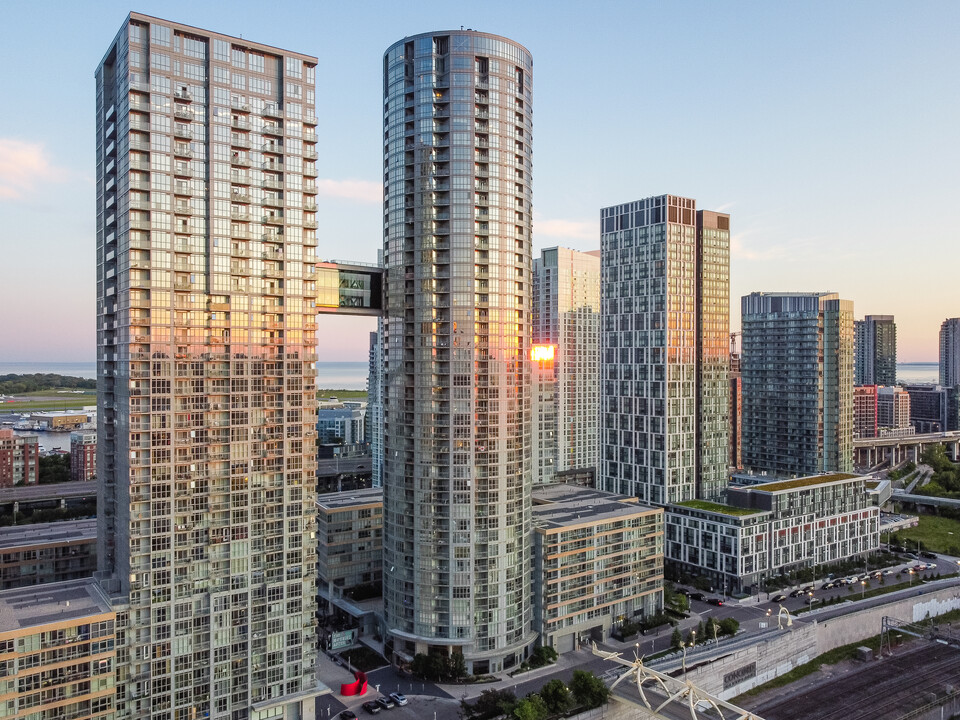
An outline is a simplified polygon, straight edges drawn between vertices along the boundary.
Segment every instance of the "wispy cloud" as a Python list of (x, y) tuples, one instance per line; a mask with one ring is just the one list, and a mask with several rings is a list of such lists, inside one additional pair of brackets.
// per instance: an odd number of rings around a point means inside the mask
[(534, 234), (560, 238), (599, 241), (599, 224), (595, 221), (588, 221), (557, 219), (545, 219), (534, 217)]
[(0, 200), (20, 200), (34, 192), (43, 182), (65, 182), (69, 177), (69, 173), (66, 169), (55, 166), (49, 157), (43, 144), (7, 138), (0, 138)]
[(383, 191), (382, 184), (373, 181), (351, 180), (317, 179), (318, 194), (328, 197), (340, 198), (368, 204), (381, 204), (383, 199)]

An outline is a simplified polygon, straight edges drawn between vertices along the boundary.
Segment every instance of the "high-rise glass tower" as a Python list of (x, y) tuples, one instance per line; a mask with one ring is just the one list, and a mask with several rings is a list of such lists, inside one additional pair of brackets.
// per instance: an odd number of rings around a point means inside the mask
[(316, 679), (315, 422), (315, 324), (316, 170), (315, 58), (138, 14), (130, 14), (96, 70), (99, 579), (118, 607), (117, 718), (313, 718), (314, 696), (326, 690)]
[(960, 386), (960, 318), (949, 318), (944, 320), (941, 326), (939, 337), (939, 371), (940, 385), (950, 387)]
[(530, 594), (531, 501), (529, 363), (531, 259), (532, 57), (521, 45), (498, 36), (472, 31), (448, 31), (409, 36), (390, 47), (384, 55), (384, 261), (385, 272), (384, 497), (384, 615), (395, 653), (401, 658), (428, 651), (461, 652), (471, 672), (492, 672), (519, 662), (532, 642)]
[(556, 346), (556, 353), (552, 364), (553, 386), (552, 421), (535, 430), (534, 444), (546, 447), (553, 438), (552, 458), (543, 457), (536, 480), (549, 482), (558, 472), (562, 476), (570, 471), (596, 471), (599, 457), (600, 373), (600, 282), (601, 268), (600, 251), (584, 252), (557, 247), (543, 250), (540, 258), (534, 260), (533, 293), (533, 343)]
[(782, 476), (801, 476), (824, 472), (852, 472), (854, 420), (853, 378), (854, 356), (853, 302), (841, 299), (836, 293), (768, 293), (756, 292), (742, 298), (742, 398), (743, 465), (748, 470)]
[(643, 502), (660, 505), (691, 499), (719, 500), (726, 486), (729, 449), (729, 215), (696, 210), (694, 200), (665, 194), (601, 210), (603, 294), (603, 334), (602, 338), (603, 406), (601, 481), (606, 490), (637, 496)]
[(896, 326), (893, 315), (867, 315), (863, 321), (855, 321), (855, 385), (882, 385), (891, 386), (896, 384), (896, 367), (897, 359)]

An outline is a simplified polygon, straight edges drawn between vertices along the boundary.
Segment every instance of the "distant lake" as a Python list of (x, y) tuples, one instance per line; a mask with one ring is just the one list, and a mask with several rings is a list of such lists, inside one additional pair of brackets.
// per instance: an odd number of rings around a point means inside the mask
[[(317, 387), (325, 389), (342, 389), (361, 390), (366, 389), (368, 366), (366, 362), (317, 362)], [(45, 374), (49, 373), (91, 379), (96, 379), (96, 362), (57, 363), (53, 362), (26, 362), (24, 363), (0, 363), (0, 375), (13, 374)]]
[(96, 379), (96, 362), (74, 362), (70, 363), (50, 362), (32, 362), (18, 363), (0, 362), (0, 375), (13, 374), (53, 374), (90, 379)]
[(909, 363), (897, 363), (897, 375), (898, 383), (905, 384), (935, 384), (939, 382), (939, 364), (936, 362), (913, 362)]

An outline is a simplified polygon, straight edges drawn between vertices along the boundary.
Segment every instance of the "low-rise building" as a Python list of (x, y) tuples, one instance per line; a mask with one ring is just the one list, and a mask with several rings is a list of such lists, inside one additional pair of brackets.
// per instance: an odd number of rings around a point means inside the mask
[(35, 435), (18, 435), (11, 429), (0, 429), (0, 487), (13, 487), (17, 485), (32, 485), (38, 483), (39, 475), (39, 437)]
[(365, 429), (366, 403), (361, 401), (347, 401), (341, 402), (335, 399), (319, 402), (317, 425), (319, 443), (324, 444), (332, 443), (349, 445), (365, 443)]
[(541, 635), (541, 642), (560, 652), (572, 651), (586, 639), (604, 640), (615, 625), (623, 620), (655, 614), (663, 608), (663, 510), (639, 504), (634, 498), (571, 485), (549, 485), (535, 488), (533, 493), (534, 541), (534, 626)]
[(0, 590), (91, 577), (97, 568), (97, 519), (84, 519), (59, 522), (9, 526), (0, 528)]
[(666, 557), (680, 571), (707, 576), (716, 587), (732, 592), (746, 592), (767, 578), (796, 569), (821, 565), (870, 552), (879, 547), (879, 507), (866, 486), (868, 478), (851, 474), (835, 473), (728, 488), (726, 505), (693, 500), (668, 506), (666, 521)]
[[(910, 394), (899, 387), (893, 386), (878, 387), (877, 394), (877, 420), (878, 428), (896, 431), (910, 428)], [(892, 436), (901, 436), (897, 433)]]
[(854, 438), (872, 438), (877, 436), (877, 385), (863, 385), (854, 388)]
[(0, 592), (0, 717), (23, 719), (70, 718), (74, 720), (109, 720), (115, 713), (116, 613), (96, 583), (92, 579), (58, 583), (40, 588), (18, 588)]
[(72, 432), (70, 436), (71, 444), (70, 474), (72, 481), (87, 481), (96, 479), (96, 458), (97, 436), (95, 431)]
[(950, 387), (928, 384), (915, 384), (902, 387), (910, 395), (910, 421), (917, 433), (925, 434), (960, 430), (960, 387)]
[(341, 597), (346, 592), (362, 585), (380, 586), (382, 579), (383, 488), (369, 488), (320, 495), (317, 497), (318, 517), (318, 582), (320, 597), (329, 601)]
[(79, 428), (90, 422), (90, 417), (88, 413), (83, 411), (51, 411), (49, 412), (36, 412), (32, 414), (30, 420), (41, 428), (58, 431), (65, 430), (71, 430)]

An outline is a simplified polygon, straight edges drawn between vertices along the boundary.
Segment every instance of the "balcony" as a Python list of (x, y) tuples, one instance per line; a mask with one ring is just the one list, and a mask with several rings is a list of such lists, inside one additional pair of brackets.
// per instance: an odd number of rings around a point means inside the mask
[(179, 100), (187, 102), (192, 102), (193, 100), (192, 94), (185, 88), (183, 88), (174, 91), (174, 97)]
[(231, 147), (243, 149), (247, 150), (251, 149), (251, 144), (249, 140), (246, 136), (234, 134), (231, 138)]
[(248, 168), (252, 167), (252, 163), (248, 156), (242, 155), (238, 153), (233, 153), (231, 159), (231, 165), (235, 167), (241, 167)]
[(263, 117), (279, 119), (283, 118), (283, 114), (280, 106), (276, 103), (266, 103), (261, 113)]
[(232, 221), (247, 222), (252, 222), (252, 217), (249, 212), (245, 212), (233, 211), (230, 216)]
[(174, 195), (187, 196), (193, 196), (193, 191), (192, 186), (188, 183), (180, 182), (176, 182), (173, 189)]
[(316, 150), (310, 149), (304, 149), (303, 154), (304, 159), (311, 160), (315, 160), (318, 158), (318, 154)]
[(318, 124), (318, 120), (317, 116), (313, 115), (304, 115), (302, 119), (304, 124), (304, 125), (308, 125), (315, 126)]
[(312, 131), (305, 131), (303, 134), (303, 141), (307, 143), (317, 143), (318, 139), (316, 133)]
[(236, 97), (231, 99), (231, 109), (238, 112), (249, 114), (251, 110), (250, 106), (243, 101)]
[(267, 193), (264, 197), (261, 204), (265, 206), (282, 208), (284, 205), (284, 200), (282, 196), (275, 194)]
[(277, 190), (284, 190), (284, 184), (281, 180), (274, 178), (265, 178), (262, 183), (262, 187), (265, 188)]
[(261, 223), (265, 224), (276, 225), (284, 225), (284, 215), (277, 213), (271, 213), (273, 214), (264, 215), (261, 219)]
[(283, 136), (283, 129), (281, 125), (275, 124), (266, 124), (262, 129), (262, 134), (266, 135)]
[(180, 143), (174, 143), (173, 153), (175, 157), (186, 158), (192, 159), (194, 156), (193, 152), (188, 144)]
[(247, 132), (251, 130), (251, 125), (249, 121), (244, 118), (234, 116), (231, 123), (231, 127), (236, 130)]
[(192, 122), (194, 118), (194, 113), (190, 108), (182, 106), (177, 106), (174, 110), (174, 117), (178, 119), (184, 120), (188, 122)]
[(178, 138), (193, 139), (193, 132), (189, 125), (182, 123), (174, 123), (174, 136)]
[(281, 162), (272, 161), (269, 161), (261, 163), (261, 169), (271, 172), (283, 172), (284, 168), (284, 164)]
[(231, 183), (238, 185), (246, 186), (250, 186), (252, 183), (252, 179), (250, 175), (246, 173), (235, 173), (231, 173)]
[(303, 177), (314, 178), (318, 177), (318, 172), (315, 163), (310, 163), (308, 164), (304, 164), (303, 171)]
[(243, 192), (238, 192), (235, 190), (230, 194), (231, 202), (246, 204), (249, 204), (251, 201), (251, 197), (249, 193)]

